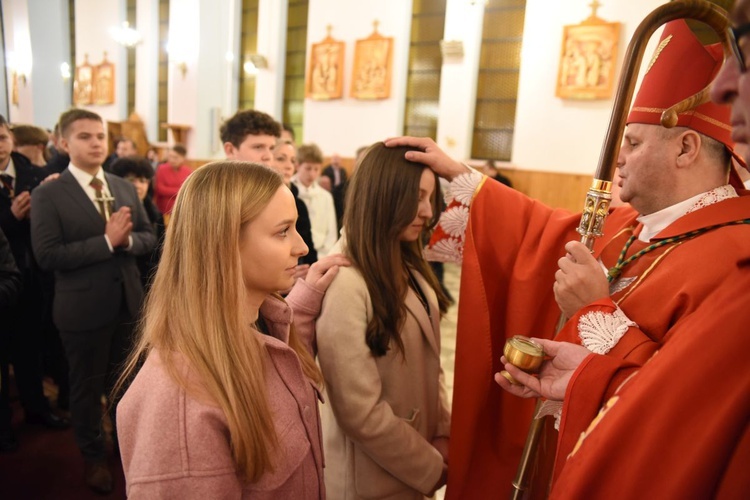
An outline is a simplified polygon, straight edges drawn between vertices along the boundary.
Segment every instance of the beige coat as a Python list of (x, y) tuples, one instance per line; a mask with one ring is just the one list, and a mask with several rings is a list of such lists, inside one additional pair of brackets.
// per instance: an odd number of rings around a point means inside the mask
[(419, 274), (414, 273), (420, 286), (428, 297), (432, 318), (428, 316), (417, 295), (410, 289), (406, 297), (407, 315), (401, 333), (406, 356), (393, 344), (385, 356), (374, 358), (365, 342), (365, 328), (373, 313), (370, 297), (362, 276), (353, 268), (342, 268), (326, 294), (317, 327), (318, 359), (326, 381), (327, 404), (321, 406), (321, 414), (326, 465), (325, 474), (326, 491), (330, 500), (369, 498), (407, 499), (422, 498), (437, 483), (442, 471), (443, 458), (430, 443), (434, 438), (449, 436), (450, 415), (440, 362), (439, 310), (434, 292)]

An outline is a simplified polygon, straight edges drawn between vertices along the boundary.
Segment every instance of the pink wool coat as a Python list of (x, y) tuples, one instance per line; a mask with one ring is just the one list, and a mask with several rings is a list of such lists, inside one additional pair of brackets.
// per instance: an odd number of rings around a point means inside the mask
[(324, 499), (325, 495), (317, 388), (303, 374), (298, 357), (287, 345), (293, 308), (296, 329), (309, 347), (314, 337), (314, 318), (319, 310), (323, 294), (300, 280), (287, 299), (289, 305), (271, 297), (262, 304), (261, 312), (270, 330), (270, 336), (254, 332), (267, 350), (266, 382), (279, 445), (273, 456), (274, 469), (253, 484), (243, 483), (237, 475), (226, 420), (222, 411), (203, 387), (200, 380), (184, 360), (181, 368), (193, 391), (187, 392), (165, 371), (162, 361), (163, 353), (153, 350), (117, 408), (119, 442), (129, 498), (194, 498), (203, 500), (211, 498), (295, 499)]

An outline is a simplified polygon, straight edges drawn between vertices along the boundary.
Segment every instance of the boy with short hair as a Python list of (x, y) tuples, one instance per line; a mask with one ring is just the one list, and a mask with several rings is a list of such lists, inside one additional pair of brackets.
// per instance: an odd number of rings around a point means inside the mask
[(276, 144), (277, 139), (281, 136), (281, 126), (268, 114), (255, 110), (240, 110), (222, 124), (219, 132), (227, 159), (254, 162), (269, 165), (272, 159), (272, 152)]
[[(258, 163), (272, 167), (273, 151), (281, 134), (282, 126), (268, 114), (255, 110), (240, 110), (222, 124), (220, 134), (227, 159)], [(309, 249), (309, 253), (301, 258), (298, 268), (302, 274), (307, 271), (305, 266), (316, 262), (318, 257), (313, 241), (309, 216), (306, 205), (298, 197), (297, 187), (292, 184), (290, 188), (295, 197), (295, 201), (298, 212), (298, 219), (296, 225), (296, 229)]]
[(293, 179), (293, 182), (299, 191), (299, 197), (305, 204), (309, 213), (314, 245), (320, 257), (326, 256), (330, 251), (338, 239), (338, 233), (335, 208), (331, 194), (320, 186), (317, 181), (320, 175), (323, 161), (323, 155), (319, 147), (313, 144), (299, 146), (297, 154), (297, 173)]

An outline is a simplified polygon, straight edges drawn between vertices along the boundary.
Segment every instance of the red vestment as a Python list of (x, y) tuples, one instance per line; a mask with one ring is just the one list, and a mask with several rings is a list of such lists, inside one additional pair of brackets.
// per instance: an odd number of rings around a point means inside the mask
[[(500, 358), (506, 338), (517, 335), (551, 338), (560, 313), (552, 291), (558, 259), (563, 256), (565, 242), (580, 239), (575, 229), (580, 221), (580, 215), (552, 209), (498, 183), (485, 182), (472, 201), (465, 237), (459, 307), (449, 476), (447, 495), (449, 499), (485, 498), (490, 494), (499, 498), (508, 497), (532, 416), (534, 401), (521, 399), (504, 392), (493, 380), (493, 374), (502, 369)], [(625, 267), (622, 278), (638, 277), (631, 284), (609, 298), (589, 305), (568, 321), (557, 339), (579, 342), (578, 323), (582, 314), (615, 311), (615, 302), (638, 327), (631, 327), (608, 354), (642, 365), (668, 337), (670, 329), (678, 320), (694, 311), (736, 268), (736, 257), (750, 255), (750, 227), (742, 225), (721, 228), (675, 245), (667, 245), (647, 254)], [(683, 216), (661, 232), (653, 241), (717, 223), (750, 218), (750, 196), (742, 196), (709, 206)], [(640, 232), (636, 211), (627, 206), (614, 209), (606, 222), (604, 234), (595, 244), (594, 253), (608, 267), (614, 265), (629, 235)], [(649, 245), (636, 240), (627, 252), (628, 256)], [(561, 442), (560, 452), (564, 458), (575, 443)], [(594, 416), (603, 402), (601, 398), (594, 402)]]
[[(572, 377), (565, 398), (564, 414), (569, 426), (585, 428), (591, 424), (575, 451), (561, 470), (552, 492), (551, 498), (605, 498), (609, 499), (654, 498), (746, 498), (750, 489), (750, 426), (750, 372), (746, 359), (750, 348), (750, 337), (746, 320), (750, 309), (750, 261), (745, 260), (738, 270), (730, 274), (720, 288), (692, 313), (685, 316), (670, 330), (670, 341), (616, 392), (594, 422), (591, 414), (580, 410), (590, 406), (592, 387), (601, 390), (611, 384), (612, 376), (633, 373), (626, 363), (609, 356), (590, 355)], [(560, 431), (563, 436), (572, 430), (563, 426)], [(736, 261), (730, 255), (725, 260)]]

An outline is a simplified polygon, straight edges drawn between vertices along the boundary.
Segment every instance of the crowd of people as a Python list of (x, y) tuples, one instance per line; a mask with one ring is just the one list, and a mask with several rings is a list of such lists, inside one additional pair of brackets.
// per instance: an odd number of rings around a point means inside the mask
[[(489, 168), (484, 174), (448, 157), (430, 138), (400, 137), (376, 143), (364, 150), (349, 174), (336, 154), (327, 169), (318, 146), (296, 146), (288, 129), (263, 112), (243, 109), (225, 121), (219, 130), (226, 159), (190, 169), (184, 147), (176, 144), (157, 168), (125, 139), (108, 159), (103, 121), (96, 113), (76, 108), (62, 114), (56, 128), (58, 148), (42, 167), (44, 152), (29, 138), (29, 157), (13, 150), (13, 130), (0, 119), (1, 208), (0, 301), (7, 327), (1, 335), (0, 452), (17, 448), (10, 424), (9, 367), (11, 363), (26, 421), (56, 429), (71, 427), (84, 461), (86, 485), (100, 494), (113, 491), (113, 477), (106, 458), (102, 397), (113, 428), (114, 452), (121, 456), (128, 496), (135, 498), (424, 498), (447, 484), (447, 499), (505, 497), (515, 488), (554, 498), (742, 498), (750, 489), (746, 468), (750, 454), (750, 375), (741, 358), (750, 344), (743, 318), (750, 259), (750, 196), (737, 173), (747, 162), (734, 146), (750, 141), (750, 86), (745, 59), (750, 22), (750, 0), (739, 0), (732, 18), (733, 55), (725, 58), (720, 45), (702, 45), (683, 20), (670, 22), (633, 104), (617, 162), (620, 205), (612, 209), (592, 252), (576, 240), (581, 215), (547, 207), (511, 188)], [(453, 405), (447, 400), (440, 358), (440, 320), (450, 302), (428, 260), (462, 262)], [(537, 376), (522, 371), (504, 358), (504, 342), (513, 335), (530, 336), (547, 354)], [(512, 486), (531, 422), (542, 421), (534, 475), (527, 484)], [(674, 129), (661, 126), (662, 111), (713, 83), (711, 99), (681, 114)], [(69, 417), (52, 410), (42, 391), (43, 353), (57, 360), (58, 408), (69, 408)], [(444, 208), (438, 177), (450, 182)]]

